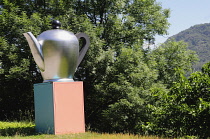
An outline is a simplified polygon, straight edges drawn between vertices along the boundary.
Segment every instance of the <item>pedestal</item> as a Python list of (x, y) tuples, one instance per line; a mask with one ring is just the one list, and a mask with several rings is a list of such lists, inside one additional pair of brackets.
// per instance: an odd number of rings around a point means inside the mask
[(53, 82), (51, 83), (45, 83), (35, 84), (34, 86), (35, 120), (36, 131), (42, 133), (55, 134), (78, 133), (85, 133), (84, 107), (83, 84), (83, 82)]

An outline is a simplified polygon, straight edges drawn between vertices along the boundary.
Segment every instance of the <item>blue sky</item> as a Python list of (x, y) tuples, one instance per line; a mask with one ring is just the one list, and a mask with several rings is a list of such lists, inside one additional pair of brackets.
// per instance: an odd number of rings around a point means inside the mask
[(155, 1), (160, 2), (163, 8), (168, 8), (171, 10), (171, 14), (169, 19), (168, 20), (171, 25), (168, 31), (169, 33), (169, 35), (165, 35), (164, 37), (158, 36), (157, 35), (155, 44), (162, 43), (167, 39), (167, 38), (176, 34), (179, 33), (179, 32), (189, 28), (194, 25), (199, 24), (206, 23), (210, 23), (210, 0), (157, 0)]

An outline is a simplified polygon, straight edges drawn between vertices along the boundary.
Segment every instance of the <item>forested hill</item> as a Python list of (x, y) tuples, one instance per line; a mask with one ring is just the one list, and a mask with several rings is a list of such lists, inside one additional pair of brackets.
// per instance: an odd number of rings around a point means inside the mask
[(173, 38), (177, 41), (181, 41), (182, 40), (188, 43), (189, 44), (188, 48), (195, 51), (198, 55), (200, 60), (199, 61), (196, 65), (194, 65), (195, 70), (200, 70), (203, 64), (209, 61), (210, 61), (210, 23), (204, 23), (206, 24), (201, 24), (190, 27), (190, 28), (183, 31), (169, 38), (169, 39)]

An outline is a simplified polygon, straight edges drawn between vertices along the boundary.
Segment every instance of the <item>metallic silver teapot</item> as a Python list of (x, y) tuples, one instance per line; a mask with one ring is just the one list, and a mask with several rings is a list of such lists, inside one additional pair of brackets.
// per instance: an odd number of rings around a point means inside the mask
[[(36, 39), (32, 33), (31, 32), (23, 33), (26, 38), (35, 61), (39, 68), (41, 72), (44, 82), (70, 82), (74, 81), (73, 78), (76, 69), (79, 65), (86, 53), (88, 49), (90, 43), (89, 38), (85, 33), (79, 33), (75, 35), (71, 32), (59, 29), (61, 25), (59, 21), (55, 19), (52, 23), (53, 28), (52, 30), (48, 30), (40, 34)], [(85, 40), (81, 50), (79, 50), (79, 39), (82, 38)]]

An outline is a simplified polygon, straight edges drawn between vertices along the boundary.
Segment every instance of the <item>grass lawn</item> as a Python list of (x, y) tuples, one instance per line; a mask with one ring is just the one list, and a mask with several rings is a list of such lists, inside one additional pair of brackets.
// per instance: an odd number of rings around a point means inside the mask
[(104, 134), (89, 132), (77, 134), (56, 135), (40, 134), (36, 133), (35, 131), (35, 127), (34, 123), (30, 122), (1, 122), (0, 120), (0, 139), (22, 139), (43, 139), (47, 138), (54, 139), (140, 139), (160, 139), (160, 137), (148, 136), (150, 137), (144, 136), (138, 136), (126, 134)]

